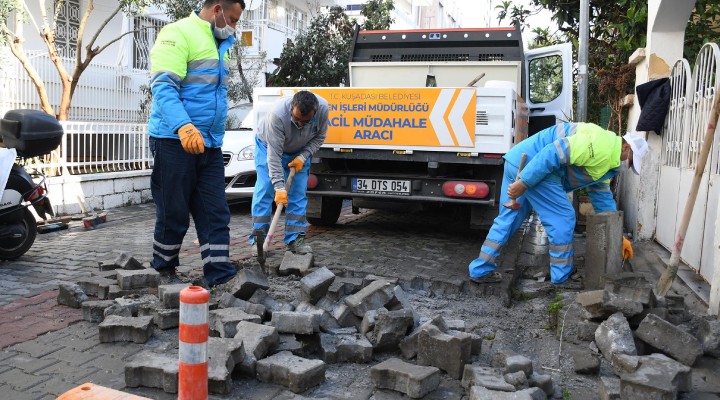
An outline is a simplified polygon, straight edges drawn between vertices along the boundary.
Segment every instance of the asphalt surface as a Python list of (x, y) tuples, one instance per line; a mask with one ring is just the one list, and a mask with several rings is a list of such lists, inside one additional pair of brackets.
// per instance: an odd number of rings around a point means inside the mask
[[(118, 252), (126, 252), (143, 262), (151, 260), (154, 205), (148, 204), (109, 210), (108, 222), (86, 231), (79, 221), (73, 221), (69, 230), (40, 235), (29, 252), (18, 260), (0, 263), (0, 399), (51, 399), (83, 383), (88, 382), (153, 398), (176, 398), (159, 390), (125, 388), (124, 363), (143, 349), (163, 350), (168, 334), (160, 331), (146, 344), (123, 343), (99, 344), (97, 325), (83, 321), (81, 310), (58, 305), (56, 301), (58, 285), (63, 282), (74, 282), (96, 270), (99, 262), (115, 259)], [(355, 216), (347, 204), (337, 225), (329, 228), (310, 227), (307, 241), (313, 246), (316, 266), (325, 266), (359, 276), (369, 273), (400, 278), (421, 296), (456, 299), (460, 296), (475, 295), (474, 286), (467, 281), (467, 263), (477, 256), (483, 235), (466, 227), (467, 215), (459, 211), (446, 209), (414, 213), (396, 213), (380, 211), (363, 211)], [(402, 398), (391, 393), (372, 391), (368, 367), (350, 364), (328, 370), (326, 383), (313, 391), (309, 398), (357, 399), (389, 399)], [(252, 262), (247, 238), (251, 231), (251, 221), (248, 204), (231, 207), (231, 259), (241, 264)], [(281, 387), (263, 384), (249, 378), (234, 380), (233, 392), (227, 396), (210, 396), (216, 398), (272, 399), (277, 398), (302, 399)], [(195, 232), (192, 226), (184, 240), (181, 255), (182, 270), (191, 274), (202, 270)], [(444, 381), (434, 398), (461, 399), (464, 392), (457, 382)], [(276, 243), (267, 264), (279, 265), (283, 252), (282, 243)], [(638, 248), (639, 260), (652, 258)], [(583, 243), (579, 243), (577, 256), (582, 257)]]

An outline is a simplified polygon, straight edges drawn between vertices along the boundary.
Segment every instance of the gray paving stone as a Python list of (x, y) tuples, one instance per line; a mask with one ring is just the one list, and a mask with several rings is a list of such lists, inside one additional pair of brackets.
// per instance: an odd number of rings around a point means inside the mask
[(320, 319), (318, 313), (304, 312), (299, 312), (295, 311), (291, 312), (286, 312), (280, 311), (278, 312), (274, 312), (272, 316), (271, 324), (276, 327), (279, 333), (288, 333), (310, 335), (319, 331), (319, 325)]
[(160, 354), (145, 351), (136, 355), (125, 365), (125, 384), (132, 388), (141, 386), (161, 389), (167, 393), (177, 393), (178, 387), (178, 368), (177, 355)]
[(376, 388), (385, 389), (389, 389), (403, 393), (412, 398), (421, 398), (433, 391), (439, 386), (440, 380), (440, 369), (432, 367), (419, 366), (405, 362), (396, 358), (392, 358), (372, 367), (370, 372), (372, 381)]
[(128, 341), (136, 343), (144, 343), (149, 339), (152, 334), (152, 317), (120, 317), (115, 315), (106, 317), (104, 321), (99, 324), (99, 339), (101, 343), (115, 342), (120, 341)]
[(212, 333), (216, 333), (223, 338), (231, 338), (235, 336), (237, 332), (237, 326), (239, 322), (246, 321), (258, 324), (262, 322), (260, 317), (256, 315), (247, 313), (238, 308), (230, 308), (226, 309), (220, 309), (209, 311), (209, 325)]
[(309, 273), (314, 264), (314, 256), (312, 252), (304, 255), (296, 254), (289, 251), (285, 251), (282, 261), (278, 269), (278, 274), (282, 276), (293, 275), (304, 276)]
[(18, 352), (23, 352), (28, 354), (33, 357), (39, 358), (60, 350), (63, 346), (58, 346), (58, 344), (53, 344), (49, 343), (43, 344), (31, 341), (20, 343), (9, 347), (10, 350)]
[(331, 272), (328, 268), (322, 267), (303, 277), (300, 281), (301, 285), (300, 288), (304, 300), (312, 304), (314, 304), (327, 293), (329, 287), (335, 279), (335, 274)]
[(648, 314), (634, 333), (640, 339), (686, 365), (692, 366), (698, 358), (704, 353), (701, 344), (694, 336), (687, 332), (653, 314)]
[(258, 268), (245, 268), (237, 272), (237, 275), (228, 282), (225, 289), (227, 291), (235, 297), (243, 300), (247, 300), (251, 298), (257, 289), (267, 290), (270, 286), (268, 279), (264, 272)]
[(300, 393), (325, 381), (325, 373), (326, 367), (325, 363), (319, 360), (314, 360), (298, 357), (289, 352), (281, 352), (261, 360), (257, 362), (257, 379), (261, 381), (281, 385), (286, 387), (295, 393)]
[(93, 365), (93, 360), (97, 359), (100, 355), (100, 354), (84, 351), (80, 351), (65, 347), (60, 350), (43, 357), (46, 359), (66, 362), (72, 366), (78, 367), (86, 365)]
[(38, 395), (30, 392), (24, 391), (18, 391), (14, 389), (9, 385), (0, 385), (0, 392), (6, 399), (19, 400), (37, 400)]
[(149, 288), (153, 288), (158, 286), (160, 282), (160, 276), (158, 272), (152, 268), (148, 269), (143, 268), (135, 270), (117, 269), (117, 284), (121, 290), (129, 290)]
[(17, 368), (28, 374), (32, 374), (57, 362), (57, 359), (38, 359), (30, 356), (25, 353), (17, 353), (16, 355), (3, 361), (3, 365), (7, 368)]
[(76, 284), (60, 284), (59, 287), (59, 291), (57, 299), (58, 304), (60, 304), (75, 308), (80, 308), (82, 303), (83, 302), (88, 300), (88, 296), (85, 294), (80, 286)]
[(49, 378), (48, 376), (40, 376), (26, 373), (18, 368), (14, 368), (0, 374), (0, 381), (8, 382), (10, 387), (14, 390), (22, 392), (38, 385)]
[(449, 376), (455, 379), (461, 379), (465, 365), (470, 363), (472, 348), (472, 341), (470, 336), (462, 332), (452, 335), (441, 332), (436, 326), (430, 325), (420, 332), (418, 340), (417, 364), (422, 365), (435, 366), (447, 372)]

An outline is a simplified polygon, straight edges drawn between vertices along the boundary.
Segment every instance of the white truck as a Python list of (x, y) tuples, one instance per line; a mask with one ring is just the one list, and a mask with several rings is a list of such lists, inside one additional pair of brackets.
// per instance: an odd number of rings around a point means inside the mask
[(351, 199), (354, 212), (361, 208), (392, 208), (409, 210), (429, 204), (455, 204), (470, 207), (470, 224), (474, 227), (488, 227), (497, 213), (503, 170), (503, 155), (517, 142), (546, 127), (572, 119), (571, 45), (565, 44), (524, 52), (520, 30), (516, 27), (504, 28), (386, 31), (359, 31), (355, 34), (349, 67), (350, 87), (328, 88), (256, 88), (254, 95), (254, 117), (260, 124), (277, 97), (291, 95), (299, 89), (307, 89), (328, 100), (330, 108), (328, 136), (323, 147), (313, 156), (308, 185), (308, 221), (316, 225), (332, 225), (338, 220), (344, 199)]

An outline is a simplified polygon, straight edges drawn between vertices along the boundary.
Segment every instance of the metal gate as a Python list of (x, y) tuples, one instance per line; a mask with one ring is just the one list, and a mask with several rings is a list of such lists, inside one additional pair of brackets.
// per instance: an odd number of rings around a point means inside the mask
[[(673, 246), (676, 232), (685, 207), (712, 105), (720, 87), (720, 49), (717, 44), (709, 43), (704, 45), (697, 57), (691, 76), (689, 63), (685, 60), (679, 60), (674, 64), (671, 75), (672, 94), (670, 108), (663, 133), (660, 175), (658, 191), (656, 240), (671, 251)], [(685, 239), (681, 256), (683, 261), (698, 272), (708, 281), (712, 280), (713, 269), (715, 224), (719, 191), (720, 160), (718, 138), (716, 133), (706, 169), (701, 182), (695, 206)]]

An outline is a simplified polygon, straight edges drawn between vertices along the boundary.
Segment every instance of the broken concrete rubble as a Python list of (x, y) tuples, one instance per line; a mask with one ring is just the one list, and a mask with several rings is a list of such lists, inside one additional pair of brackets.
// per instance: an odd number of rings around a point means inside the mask
[[(507, 398), (542, 398), (560, 395), (550, 376), (533, 371), (533, 360), (508, 350), (497, 358), (502, 368), (490, 368), (483, 363), (494, 358), (498, 347), (491, 336), (460, 319), (445, 319), (439, 315), (430, 321), (414, 309), (408, 297), (418, 295), (411, 290), (407, 292), (395, 281), (368, 275), (362, 278), (337, 276), (328, 268), (308, 269), (301, 277), (282, 278), (297, 290), (296, 297), (277, 295), (266, 276), (248, 276), (262, 271), (254, 269), (245, 274), (243, 283), (221, 287), (212, 294), (219, 308), (211, 312), (211, 327), (219, 337), (211, 337), (208, 344), (210, 393), (225, 394), (230, 392), (233, 378), (246, 377), (281, 385), (296, 393), (305, 391), (324, 381), (324, 370), (331, 364), (352, 363), (373, 365), (401, 353), (406, 359), (400, 362), (416, 368), (430, 368), (446, 381), (461, 379), (465, 395), (487, 393), (500, 400), (507, 391)], [(600, 300), (582, 305), (584, 309), (591, 305), (597, 308), (595, 314), (588, 313), (581, 319), (580, 307), (575, 306), (576, 313), (564, 314), (579, 318), (576, 340), (595, 340), (597, 331), (608, 328), (603, 319), (616, 310), (627, 320), (626, 314), (634, 314), (639, 303), (643, 313), (650, 313), (650, 305), (665, 311), (665, 300), (651, 301), (648, 295), (626, 290), (615, 281), (609, 281), (604, 290), (597, 291)], [(158, 300), (137, 305), (138, 295), (120, 301), (125, 304), (132, 304), (140, 317), (149, 317), (159, 329), (172, 329), (178, 325), (170, 322), (177, 289), (157, 287)], [(620, 352), (612, 353), (611, 362), (619, 376), (629, 375), (628, 385), (637, 385), (632, 377), (642, 369), (639, 356), (630, 356)], [(394, 390), (412, 396), (427, 389), (419, 383), (413, 388), (396, 384), (374, 384), (377, 389)], [(90, 319), (100, 322), (98, 312), (120, 302), (82, 305)], [(243, 344), (228, 357), (220, 340)], [(167, 389), (161, 378), (154, 382), (140, 383), (135, 385)], [(293, 371), (284, 365), (288, 360), (308, 368)], [(483, 338), (477, 332), (482, 332), (488, 345), (479, 358)], [(409, 380), (398, 367), (396, 381)], [(244, 317), (223, 319), (225, 313)], [(617, 304), (631, 304), (630, 308), (617, 307)], [(563, 349), (563, 357), (574, 351)], [(321, 378), (317, 368), (323, 364)], [(425, 345), (421, 344), (420, 335), (424, 335)], [(598, 360), (589, 350), (589, 358)], [(260, 283), (265, 277), (267, 287)], [(436, 390), (436, 386), (423, 395)], [(632, 323), (628, 329), (632, 333)]]
[(642, 322), (635, 333), (638, 338), (658, 349), (676, 360), (681, 362), (686, 365), (691, 366), (695, 363), (696, 359), (702, 355), (703, 351), (699, 341), (692, 335), (680, 329), (674, 325), (650, 313)]

